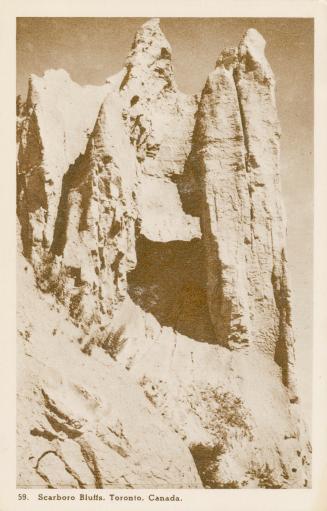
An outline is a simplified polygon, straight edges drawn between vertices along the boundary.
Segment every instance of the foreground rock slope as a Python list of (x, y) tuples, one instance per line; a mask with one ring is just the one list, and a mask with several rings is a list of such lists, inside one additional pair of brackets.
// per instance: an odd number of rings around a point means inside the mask
[(279, 168), (279, 125), (276, 108), (274, 76), (264, 54), (265, 41), (257, 31), (248, 29), (237, 48), (223, 50), (200, 95), (188, 96), (178, 90), (173, 71), (171, 49), (156, 18), (139, 28), (123, 70), (99, 87), (79, 87), (62, 71), (48, 71), (43, 78), (31, 77), (27, 101), (18, 110), (18, 187), (17, 198), (20, 277), (18, 281), (19, 358), (18, 399), (18, 486), (78, 487), (231, 488), (297, 488), (310, 486), (310, 448), (297, 394), (290, 294), (287, 273), (285, 216), (281, 199)]

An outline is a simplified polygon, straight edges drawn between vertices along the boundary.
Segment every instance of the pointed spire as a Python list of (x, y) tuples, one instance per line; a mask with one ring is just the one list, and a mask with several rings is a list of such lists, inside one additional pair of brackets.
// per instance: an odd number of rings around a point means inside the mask
[(121, 91), (134, 80), (139, 81), (142, 87), (146, 84), (149, 79), (154, 80), (159, 86), (159, 91), (163, 90), (168, 91), (177, 89), (171, 59), (171, 47), (160, 27), (160, 22), (159, 18), (152, 18), (143, 24), (136, 33), (131, 50), (126, 60), (124, 77), (121, 82), (120, 87)]
[(270, 65), (265, 56), (265, 50), (266, 42), (262, 35), (255, 29), (251, 28), (244, 33), (238, 48), (238, 53), (240, 65), (244, 72), (249, 73), (249, 72), (254, 73), (256, 81), (265, 84), (269, 83), (274, 86), (274, 76)]
[(247, 51), (250, 53), (254, 52), (260, 54), (264, 56), (264, 52), (266, 44), (266, 42), (262, 35), (255, 29), (251, 28), (244, 33), (240, 43), (239, 48), (242, 52)]
[(138, 54), (144, 59), (146, 53), (149, 57), (157, 59), (162, 58), (171, 60), (171, 47), (160, 27), (160, 18), (152, 18), (146, 22), (137, 30), (131, 50), (127, 60), (137, 59)]

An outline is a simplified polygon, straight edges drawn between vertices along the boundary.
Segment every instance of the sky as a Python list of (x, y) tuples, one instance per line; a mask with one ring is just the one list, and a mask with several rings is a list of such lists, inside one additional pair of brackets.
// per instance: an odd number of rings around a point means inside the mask
[[(188, 93), (200, 92), (222, 49), (226, 47), (237, 45), (246, 29), (257, 28), (267, 42), (266, 55), (275, 74), (277, 86), (277, 104), (282, 128), (281, 151), (281, 167), (282, 187), (288, 222), (288, 257), (293, 297), (293, 314), (301, 392), (305, 409), (309, 413), (311, 399), (312, 327), (313, 215), (313, 61), (314, 33), (313, 20), (309, 18), (161, 18), (161, 27), (172, 47), (173, 61), (177, 83), (181, 91)], [(136, 30), (147, 18), (17, 18), (17, 93), (26, 98), (28, 77), (31, 73), (42, 75), (49, 68), (62, 68), (69, 72), (72, 79), (81, 84), (102, 84), (108, 76), (113, 75), (121, 69), (131, 46)]]

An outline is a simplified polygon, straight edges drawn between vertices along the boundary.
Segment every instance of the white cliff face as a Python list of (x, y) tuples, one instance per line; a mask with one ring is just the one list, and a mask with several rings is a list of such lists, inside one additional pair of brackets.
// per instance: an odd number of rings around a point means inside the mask
[(61, 191), (62, 179), (70, 164), (73, 164), (77, 157), (85, 151), (89, 135), (93, 130), (100, 106), (110, 86), (106, 85), (100, 87), (90, 86), (82, 87), (72, 81), (65, 70), (48, 70), (42, 78), (32, 75), (29, 84), (28, 96), (24, 109), (24, 115), (21, 127), (18, 163), (18, 213), (22, 227), (22, 236), (25, 256), (36, 260), (43, 247), (49, 248), (52, 242), (54, 225), (56, 218)]
[[(23, 373), (19, 385), (19, 408), (22, 413), (19, 446), (19, 485), (46, 484), (51, 487), (195, 487), (224, 488), (247, 487), (306, 487), (310, 485), (310, 451), (295, 385), (295, 368), (290, 299), (286, 265), (285, 224), (279, 181), (279, 127), (274, 95), (274, 77), (264, 54), (265, 40), (252, 28), (245, 34), (238, 49), (224, 50), (199, 97), (184, 95), (178, 91), (171, 62), (171, 48), (160, 28), (157, 18), (144, 24), (137, 33), (124, 69), (101, 87), (79, 88), (64, 72), (47, 72), (44, 78), (32, 80), (28, 99), (18, 122), (18, 212), (24, 256), (29, 259), (36, 280), (24, 274), (19, 285), (33, 289), (34, 303), (26, 306), (24, 293), (18, 310), (25, 312), (20, 332)], [(54, 329), (51, 325), (65, 315), (62, 332), (53, 351)], [(167, 441), (164, 457), (148, 455), (161, 449), (159, 437), (165, 433)], [(51, 383), (39, 368), (41, 360), (52, 371)], [(127, 412), (130, 406), (141, 419), (134, 425)], [(108, 394), (107, 388), (126, 397), (126, 402)], [(35, 413), (25, 405), (34, 394)], [(77, 365), (72, 369), (64, 360), (73, 356)], [(49, 320), (39, 324), (37, 309)], [(112, 425), (112, 420), (125, 431), (120, 435)], [(43, 291), (44, 305), (35, 284)], [(108, 408), (114, 402), (114, 419)], [(25, 363), (25, 349), (31, 350)]]
[(160, 28), (158, 19), (153, 19), (143, 25), (137, 33), (125, 67), (126, 72), (119, 88), (125, 105), (123, 116), (130, 130), (130, 140), (135, 150), (140, 169), (139, 185), (137, 191), (141, 233), (153, 241), (189, 240), (200, 235), (199, 220), (184, 212), (174, 179), (183, 173), (185, 162), (190, 152), (194, 122), (197, 105), (195, 97), (185, 95), (178, 91), (172, 67), (170, 46)]
[[(82, 316), (84, 325), (107, 323), (115, 303), (126, 294), (126, 273), (136, 265), (135, 244), (135, 225), (136, 213), (134, 195), (136, 182), (137, 162), (121, 116), (121, 109), (119, 97), (109, 95), (103, 103), (93, 132), (88, 143), (85, 154), (79, 158), (69, 168), (63, 179), (62, 191), (51, 250), (52, 258), (49, 262), (51, 281), (60, 281), (63, 286), (56, 291), (63, 297), (73, 316), (78, 321)], [(40, 281), (46, 291), (49, 279), (41, 267)]]
[(280, 132), (274, 93), (274, 78), (270, 67), (264, 56), (265, 40), (253, 28), (246, 33), (237, 50), (224, 51), (218, 60), (216, 70), (210, 75), (202, 94), (195, 131), (195, 165), (199, 165), (203, 186), (203, 233), (208, 265), (208, 297), (210, 313), (219, 341), (232, 349), (253, 344), (269, 355), (280, 365), (286, 385), (294, 391), (292, 399), (296, 399), (295, 393), (293, 340), (286, 268), (286, 230), (285, 217), (281, 201), (279, 166), (279, 144)]
[[(251, 284), (251, 294), (255, 298), (253, 308), (253, 319), (256, 341), (262, 349), (274, 355), (276, 362), (282, 367), (284, 383), (295, 393), (296, 386), (294, 370), (294, 354), (290, 297), (286, 264), (286, 221), (281, 196), (279, 169), (279, 150), (280, 128), (277, 114), (275, 96), (275, 84), (273, 74), (264, 54), (265, 40), (253, 29), (247, 32), (239, 46), (239, 66), (234, 73), (240, 104), (240, 108), (245, 135), (246, 159), (247, 170), (250, 176), (249, 191), (251, 199), (252, 229), (253, 233), (251, 247), (256, 259), (247, 278)], [(276, 318), (278, 316), (278, 326), (276, 327)]]

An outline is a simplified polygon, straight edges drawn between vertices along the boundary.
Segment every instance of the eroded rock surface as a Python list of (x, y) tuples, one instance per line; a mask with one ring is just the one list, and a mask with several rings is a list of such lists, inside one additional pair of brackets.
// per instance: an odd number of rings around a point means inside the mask
[(17, 484), (21, 487), (76, 488), (150, 488), (203, 487), (188, 448), (172, 428), (162, 420), (161, 415), (146, 398), (141, 388), (127, 371), (114, 362), (112, 358), (102, 352), (93, 357), (81, 352), (80, 347), (84, 334), (82, 330), (71, 323), (68, 311), (49, 294), (44, 295), (36, 287), (31, 266), (19, 254), (17, 271), (20, 283), (18, 297), (18, 348), (17, 383), (18, 387), (17, 408)]
[(85, 151), (88, 137), (93, 129), (99, 109), (108, 89), (108, 85), (98, 87), (92, 86), (82, 87), (72, 81), (65, 70), (48, 70), (42, 78), (32, 75), (29, 82), (28, 96), (20, 117), (20, 127), (18, 165), (18, 213), (22, 228), (22, 237), (25, 256), (36, 260), (41, 257), (40, 252), (42, 248), (49, 248), (52, 242), (54, 226), (57, 215), (63, 176), (79, 155)]
[(19, 282), (19, 363), (22, 368), (18, 383), (18, 482), (19, 486), (80, 487), (123, 487), (294, 488), (310, 486), (310, 445), (302, 418), (296, 387), (294, 349), (285, 242), (285, 216), (282, 205), (279, 171), (279, 125), (275, 102), (273, 74), (264, 54), (265, 41), (257, 31), (248, 29), (238, 47), (223, 51), (200, 96), (187, 96), (178, 90), (173, 71), (171, 49), (156, 18), (139, 28), (123, 70), (100, 87), (79, 87), (62, 71), (48, 71), (43, 78), (32, 77), (26, 103), (18, 102), (18, 235), (24, 257)]
[(284, 382), (296, 395), (293, 369), (294, 357), (290, 302), (286, 270), (286, 222), (281, 200), (279, 168), (279, 145), (280, 131), (275, 102), (275, 84), (273, 74), (264, 54), (265, 41), (257, 31), (251, 29), (246, 33), (237, 49), (225, 50), (217, 61), (217, 67), (210, 75), (202, 93), (195, 130), (195, 140), (193, 161), (203, 187), (202, 212), (203, 239), (206, 247), (208, 274), (208, 297), (209, 307), (218, 340), (232, 348), (255, 344), (263, 351), (271, 355), (282, 368)]

